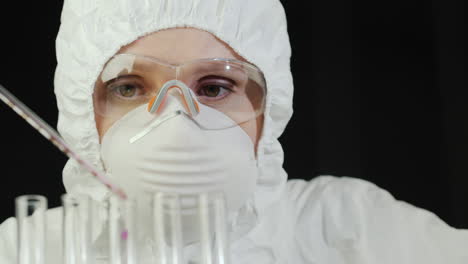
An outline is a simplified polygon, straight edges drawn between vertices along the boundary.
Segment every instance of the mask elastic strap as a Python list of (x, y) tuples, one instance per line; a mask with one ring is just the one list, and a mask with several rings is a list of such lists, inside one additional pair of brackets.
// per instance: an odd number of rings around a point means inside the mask
[(161, 110), (168, 92), (170, 89), (175, 88), (179, 89), (181, 91), (182, 99), (184, 105), (189, 112), (189, 113), (193, 118), (200, 112), (199, 107), (197, 102), (194, 98), (191, 92), (189, 87), (182, 82), (178, 80), (170, 80), (165, 83), (160, 90), (158, 94), (149, 101), (148, 106), (148, 112), (152, 113), (156, 113), (158, 114)]

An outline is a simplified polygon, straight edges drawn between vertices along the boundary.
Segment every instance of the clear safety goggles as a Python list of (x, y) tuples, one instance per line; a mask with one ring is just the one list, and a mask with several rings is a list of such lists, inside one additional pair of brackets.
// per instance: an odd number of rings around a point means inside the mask
[[(114, 122), (141, 105), (147, 105), (147, 111), (155, 115), (160, 115), (164, 113), (164, 104), (168, 96), (175, 96), (180, 102), (184, 113), (198, 123), (204, 129), (220, 129), (240, 124), (255, 119), (265, 111), (266, 83), (262, 72), (255, 66), (249, 63), (233, 59), (214, 58), (192, 60), (178, 65), (170, 64), (155, 58), (140, 55), (128, 54), (118, 54), (111, 58), (106, 64), (96, 84), (94, 95), (95, 113)], [(212, 122), (208, 119), (200, 117), (200, 104), (220, 112), (234, 121), (221, 124)]]

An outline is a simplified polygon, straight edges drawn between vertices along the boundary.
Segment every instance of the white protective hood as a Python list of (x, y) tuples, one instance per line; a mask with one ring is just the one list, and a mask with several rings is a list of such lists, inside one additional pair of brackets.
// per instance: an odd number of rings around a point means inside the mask
[[(293, 87), (290, 69), (290, 46), (287, 32), (285, 13), (279, 1), (271, 0), (240, 1), (236, 0), (212, 0), (208, 1), (188, 0), (67, 0), (63, 7), (60, 30), (56, 42), (58, 64), (55, 77), (55, 90), (59, 111), (58, 129), (67, 142), (71, 143), (84, 157), (98, 167), (102, 167), (99, 152), (99, 142), (94, 118), (92, 96), (94, 83), (108, 59), (122, 47), (147, 34), (172, 27), (191, 27), (208, 31), (231, 46), (240, 55), (259, 67), (265, 74), (268, 89), (263, 134), (258, 147), (259, 180), (256, 200), (259, 210), (275, 200), (284, 189), (287, 176), (282, 167), (283, 159), (283, 152), (278, 140), (292, 114), (292, 101)], [(69, 160), (63, 173), (65, 187), (68, 192), (86, 193), (99, 200), (106, 196), (107, 190), (74, 161)]]
[[(262, 70), (266, 79), (267, 89), (266, 107), (264, 115), (264, 126), (257, 150), (258, 179), (254, 196), (254, 207), (261, 220), (264, 211), (279, 200), (286, 190), (287, 175), (283, 168), (283, 151), (278, 140), (292, 114), (293, 83), (290, 68), (290, 58), (291, 52), (284, 9), (278, 0), (212, 0), (208, 1), (190, 0), (67, 0), (62, 11), (61, 24), (56, 43), (58, 63), (55, 78), (55, 90), (59, 112), (58, 129), (65, 140), (73, 145), (82, 156), (98, 167), (102, 169), (99, 140), (94, 118), (92, 94), (95, 82), (107, 61), (122, 47), (145, 35), (165, 29), (177, 27), (191, 27), (203, 30), (211, 33), (226, 43), (241, 56)], [(85, 193), (100, 201), (108, 196), (108, 190), (73, 160), (69, 160), (63, 171), (63, 177), (66, 190), (70, 193)], [(247, 257), (252, 254), (259, 254), (258, 246), (237, 240), (240, 247), (233, 245), (235, 254)], [(264, 253), (271, 259), (271, 248)]]

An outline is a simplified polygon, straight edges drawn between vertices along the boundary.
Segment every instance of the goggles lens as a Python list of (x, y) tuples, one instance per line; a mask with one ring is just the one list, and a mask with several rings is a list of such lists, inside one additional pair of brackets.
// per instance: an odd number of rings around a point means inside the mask
[[(163, 62), (154, 58), (131, 54), (118, 54), (110, 59), (104, 68), (96, 84), (94, 95), (95, 110), (97, 114), (115, 122), (134, 109), (145, 104), (152, 104), (158, 97), (162, 98), (173, 88), (178, 88), (181, 100), (189, 115), (203, 127), (207, 129), (221, 129), (228, 125), (213, 124), (202, 118), (197, 118), (197, 115), (188, 109), (187, 100), (196, 100), (195, 105), (200, 104), (216, 110), (231, 118), (234, 125), (240, 124), (256, 118), (264, 112), (266, 92), (266, 85), (262, 72), (254, 65), (241, 61), (230, 59), (202, 59), (190, 61), (179, 65), (174, 65)], [(183, 95), (181, 87), (175, 85), (167, 89), (167, 81), (175, 83), (182, 83), (190, 89), (191, 99)], [(155, 115), (161, 114), (163, 110), (154, 112)]]

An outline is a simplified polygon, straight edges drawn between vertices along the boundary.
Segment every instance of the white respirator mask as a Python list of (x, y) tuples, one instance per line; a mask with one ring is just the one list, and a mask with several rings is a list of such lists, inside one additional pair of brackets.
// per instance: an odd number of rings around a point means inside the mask
[[(110, 127), (102, 138), (101, 147), (101, 156), (109, 178), (124, 190), (129, 197), (140, 197), (146, 194), (150, 195), (159, 192), (189, 195), (208, 193), (222, 193), (226, 200), (227, 212), (232, 226), (232, 221), (239, 221), (239, 216), (247, 205), (251, 206), (258, 176), (255, 148), (252, 140), (241, 127), (237, 125), (227, 116), (221, 112), (201, 104), (197, 104), (197, 116), (194, 120), (183, 103), (184, 98), (178, 89), (173, 89), (167, 93), (157, 115), (148, 111), (148, 105), (142, 105), (130, 111)], [(211, 123), (228, 124), (235, 125), (222, 129), (204, 129), (195, 120), (207, 120)], [(250, 213), (248, 222), (253, 219)], [(241, 221), (246, 222), (245, 217)]]

